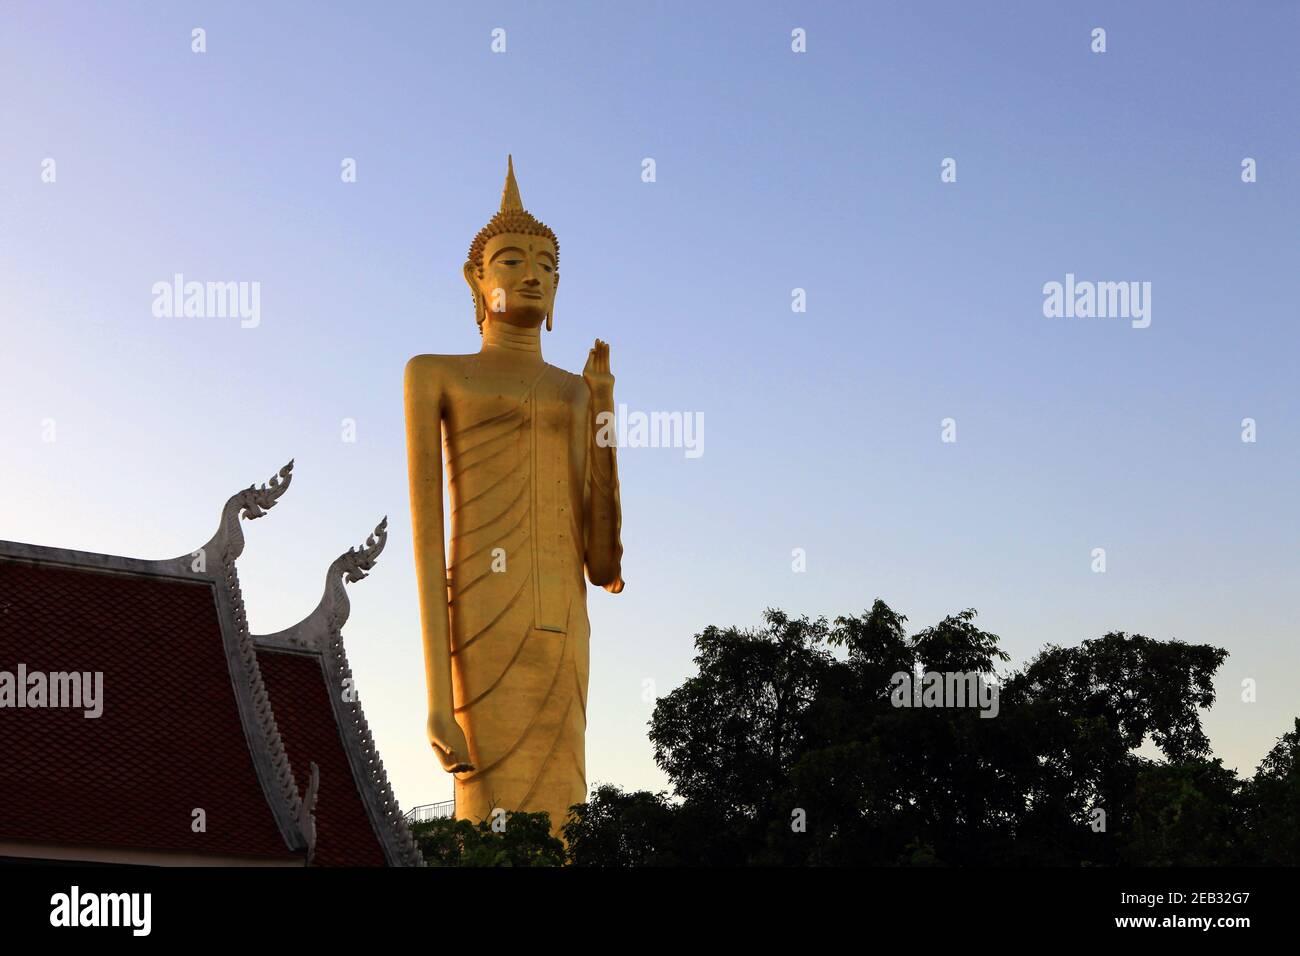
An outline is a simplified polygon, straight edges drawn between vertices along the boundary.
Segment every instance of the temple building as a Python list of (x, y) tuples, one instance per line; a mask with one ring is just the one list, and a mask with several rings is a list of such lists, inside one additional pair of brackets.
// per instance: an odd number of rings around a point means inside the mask
[(0, 541), (0, 863), (63, 862), (151, 865), (423, 866), (389, 782), (356, 693), (340, 633), (350, 610), (344, 583), (364, 579), (387, 542), (386, 518), (364, 542), (330, 563), (317, 609), (296, 625), (271, 635), (249, 633), (235, 563), (245, 546), (240, 519), (257, 519), (273, 507), (292, 479), (292, 461), (267, 483), (237, 493), (226, 503), (216, 535), (203, 547), (175, 559), (153, 561)]

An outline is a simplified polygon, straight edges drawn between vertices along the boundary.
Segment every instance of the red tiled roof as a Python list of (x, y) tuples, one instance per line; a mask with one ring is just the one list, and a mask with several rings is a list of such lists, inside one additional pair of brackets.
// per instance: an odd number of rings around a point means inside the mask
[[(278, 830), (255, 771), (234, 695), (211, 584), (0, 559), (0, 670), (15, 672), (20, 662), (30, 671), (103, 671), (103, 716), (88, 720), (79, 709), (0, 709), (0, 839), (176, 851), (257, 858), (295, 859)], [(196, 807), (206, 811), (206, 832), (194, 833), (191, 826)], [(333, 776), (321, 756), (304, 755), (322, 765), (322, 789)]]
[(306, 795), (310, 780), (310, 763), (314, 761), (320, 769), (318, 799), (315, 807), (316, 843), (313, 866), (384, 866), (385, 858), (361, 798), (336, 723), (320, 659), (316, 656), (258, 647), (257, 654), (259, 668), (274, 709), (277, 722), (300, 792)]

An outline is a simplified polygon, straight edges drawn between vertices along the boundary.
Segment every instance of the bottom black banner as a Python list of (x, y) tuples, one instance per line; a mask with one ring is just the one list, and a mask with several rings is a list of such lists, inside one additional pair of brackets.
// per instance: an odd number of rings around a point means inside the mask
[(942, 939), (995, 931), (999, 939), (1114, 936), (1180, 939), (1196, 934), (1225, 942), (1260, 930), (1277, 930), (1294, 921), (1295, 871), (1288, 869), (1007, 870), (951, 869), (545, 869), (310, 870), (306, 872), (245, 868), (133, 868), (62, 866), (0, 867), (0, 913), (7, 943), (35, 936), (77, 934), (80, 943), (153, 938), (170, 942), (338, 942), (412, 930), (452, 938), (536, 934), (548, 924), (566, 933), (607, 924), (629, 938), (673, 929), (680, 920), (720, 938), (773, 940), (787, 933), (806, 933), (811, 919), (820, 933), (838, 927), (869, 939), (893, 927)]

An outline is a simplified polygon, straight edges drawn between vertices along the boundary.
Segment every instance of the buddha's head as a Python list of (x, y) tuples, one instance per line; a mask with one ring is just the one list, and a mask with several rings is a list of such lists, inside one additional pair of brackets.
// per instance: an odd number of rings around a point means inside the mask
[(558, 283), (558, 241), (553, 230), (524, 210), (513, 170), (512, 158), (508, 158), (508, 172), (499, 211), (473, 239), (463, 271), (474, 298), (476, 318), (481, 332), (485, 321), (502, 322), (521, 328), (536, 328), (544, 322), (551, 329), (555, 294)]

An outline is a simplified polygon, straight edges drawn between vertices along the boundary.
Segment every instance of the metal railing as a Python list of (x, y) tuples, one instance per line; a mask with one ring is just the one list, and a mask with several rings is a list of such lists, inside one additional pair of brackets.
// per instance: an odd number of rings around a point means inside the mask
[(435, 819), (455, 817), (455, 803), (454, 799), (417, 806), (413, 808), (404, 814), (407, 824), (428, 822)]

